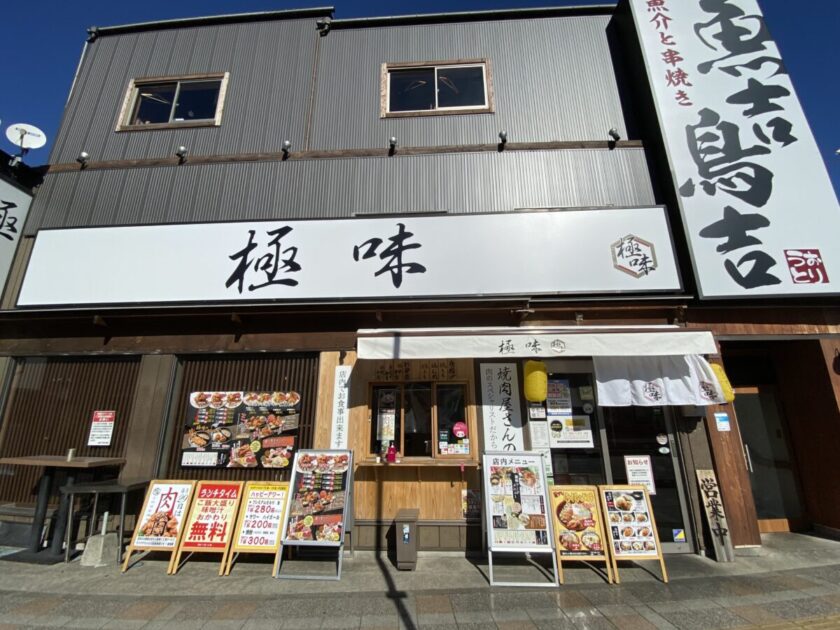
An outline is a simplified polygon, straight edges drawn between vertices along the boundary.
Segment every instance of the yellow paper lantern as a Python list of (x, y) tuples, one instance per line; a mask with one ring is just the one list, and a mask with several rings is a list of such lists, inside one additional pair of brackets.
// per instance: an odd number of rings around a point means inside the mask
[(724, 399), (728, 403), (734, 402), (735, 396), (734, 391), (722, 365), (715, 363), (710, 363), (710, 366), (720, 384)]
[(526, 400), (530, 402), (544, 402), (547, 396), (547, 371), (545, 363), (540, 361), (526, 361), (524, 368), (524, 391)]

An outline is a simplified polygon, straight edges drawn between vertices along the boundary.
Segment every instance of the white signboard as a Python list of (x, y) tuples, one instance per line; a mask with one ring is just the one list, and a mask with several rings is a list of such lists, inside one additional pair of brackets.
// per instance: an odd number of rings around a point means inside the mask
[(21, 190), (0, 178), (0, 292), (2, 291), (7, 279), (28, 212), (32, 197)]
[(777, 47), (767, 31), (757, 0), (728, 0), (724, 2), (701, 2), (696, 0), (630, 0), (660, 123), (702, 298), (838, 293), (840, 278), (840, 249), (836, 246), (840, 227), (840, 209), (825, 167)]
[(520, 451), (524, 450), (523, 433), (523, 426), (518, 386), (517, 363), (481, 363), (480, 368), (484, 446), (484, 451)]
[(634, 456), (624, 455), (624, 461), (628, 485), (636, 485), (646, 487), (650, 495), (656, 495), (656, 489), (650, 456), (646, 455), (640, 455)]
[(91, 427), (88, 440), (88, 446), (110, 446), (114, 428), (116, 411), (94, 411), (92, 415)]
[(572, 400), (570, 383), (568, 379), (549, 379), (547, 385), (547, 395), (546, 402), (547, 412), (549, 417), (554, 416), (571, 414), (572, 410)]
[(349, 417), (349, 385), (352, 366), (337, 366), (335, 369), (335, 375), (332, 420), (331, 441), (330, 448), (342, 450), (347, 448), (347, 440)]
[(266, 482), (249, 482), (244, 493), (232, 549), (236, 552), (276, 552), (280, 542), (280, 536), (288, 491), (288, 483)]
[[(574, 294), (675, 291), (681, 288), (663, 207), (575, 211), (502, 213), (421, 217), (168, 225), (41, 230), (36, 240), (18, 303), (22, 306), (48, 305), (323, 299), (401, 298), (425, 296)], [(539, 250), (541, 264), (531, 266), (527, 273), (507, 255), (500, 255), (500, 244), (515, 256)]]
[(551, 521), (543, 457), (536, 453), (511, 452), (507, 453), (485, 453), (483, 461), (485, 495), (485, 511), (489, 536), (488, 546), (493, 551), (549, 551), (552, 547)]
[(590, 415), (569, 415), (567, 416), (551, 416), (548, 421), (550, 442), (551, 448), (594, 448), (594, 440)]

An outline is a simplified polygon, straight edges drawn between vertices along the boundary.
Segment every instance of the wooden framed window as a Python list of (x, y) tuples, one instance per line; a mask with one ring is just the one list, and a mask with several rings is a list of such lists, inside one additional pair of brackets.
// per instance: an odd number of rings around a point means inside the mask
[(212, 74), (138, 78), (130, 81), (124, 100), (117, 126), (117, 131), (145, 130), (205, 126), (220, 126), (229, 73)]
[(473, 451), (471, 435), (459, 437), (456, 433), (458, 422), (468, 426), (467, 416), (468, 402), (467, 397), (468, 385), (461, 382), (407, 382), (403, 383), (372, 384), (370, 393), (371, 429), (369, 446), (371, 455), (383, 455), (391, 441), (404, 458), (469, 458)]
[(491, 65), (489, 59), (472, 59), (434, 62), (382, 63), (380, 92), (381, 96), (380, 117), (399, 117), (483, 113), (494, 112)]

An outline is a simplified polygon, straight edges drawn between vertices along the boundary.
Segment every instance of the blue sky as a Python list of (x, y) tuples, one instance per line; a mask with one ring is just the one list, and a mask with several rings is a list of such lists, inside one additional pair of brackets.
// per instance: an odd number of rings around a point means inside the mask
[[(149, 0), (134, 3), (115, 0), (45, 0), (30, 2), (7, 0), (0, 11), (0, 34), (4, 52), (0, 70), (0, 125), (4, 131), (9, 124), (23, 122), (34, 124), (54, 138), (86, 35), (86, 28), (93, 25), (101, 26), (191, 16), (335, 5), (337, 18), (541, 6), (605, 4), (598, 0), (551, 0), (518, 2), (514, 0), (405, 0), (399, 3), (380, 0), (320, 2), (304, 0)], [(771, 32), (779, 46), (833, 181), (836, 192), (840, 189), (840, 157), (834, 154), (840, 147), (840, 106), (840, 72), (837, 34), (840, 30), (840, 0), (759, 0)], [(30, 164), (46, 163), (50, 144), (32, 153), (25, 160)], [(2, 148), (8, 152), (15, 150), (2, 135)]]

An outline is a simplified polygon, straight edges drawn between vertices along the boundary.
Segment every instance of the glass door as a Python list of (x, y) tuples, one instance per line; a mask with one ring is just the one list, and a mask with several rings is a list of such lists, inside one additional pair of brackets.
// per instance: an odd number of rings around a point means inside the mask
[(608, 463), (611, 484), (628, 484), (628, 478), (625, 458), (630, 458), (636, 465), (650, 463), (656, 493), (651, 495), (651, 501), (660, 540), (666, 553), (688, 553), (694, 550), (693, 538), (689, 523), (686, 505), (685, 488), (670, 413), (665, 407), (603, 407), (605, 455)]
[(772, 385), (763, 385), (755, 387), (736, 387), (735, 406), (747, 463), (761, 533), (801, 530), (805, 524), (795, 464), (788, 442), (787, 428), (780, 410), (775, 389)]

